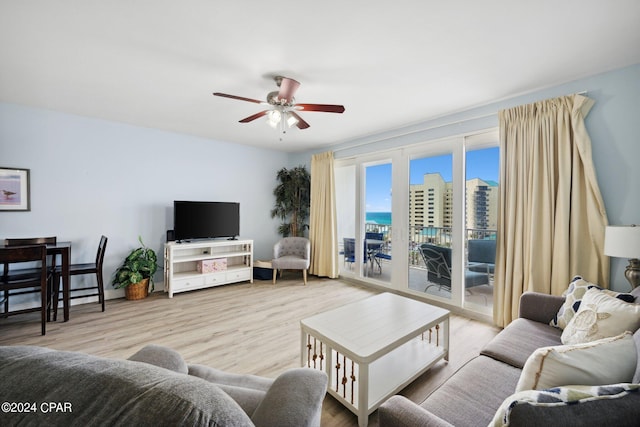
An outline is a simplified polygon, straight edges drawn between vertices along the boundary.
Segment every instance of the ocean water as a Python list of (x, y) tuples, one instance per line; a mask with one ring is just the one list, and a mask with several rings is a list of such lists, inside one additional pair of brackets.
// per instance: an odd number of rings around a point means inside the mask
[(366, 212), (366, 223), (373, 223), (383, 225), (391, 225), (391, 212)]

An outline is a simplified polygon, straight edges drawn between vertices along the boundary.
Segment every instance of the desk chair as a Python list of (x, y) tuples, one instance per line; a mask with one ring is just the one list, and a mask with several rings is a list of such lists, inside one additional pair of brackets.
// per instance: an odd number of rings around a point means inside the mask
[[(96, 274), (96, 285), (69, 289), (70, 294), (81, 291), (79, 295), (70, 295), (69, 300), (73, 299), (97, 296), (103, 312), (105, 311), (104, 284), (103, 277), (103, 264), (108, 238), (102, 234), (96, 256), (96, 261), (93, 263), (71, 264), (69, 267), (69, 275), (73, 276), (89, 274)], [(60, 281), (62, 274), (62, 269), (59, 265), (55, 270), (55, 275), (53, 279), (54, 289), (53, 300), (54, 320), (57, 320), (57, 313), (60, 290)], [(95, 290), (91, 293), (81, 292)]]
[[(8, 238), (4, 240), (4, 245), (8, 247), (16, 246), (39, 245), (55, 245), (57, 242), (57, 236), (50, 237), (22, 238)], [(28, 268), (12, 269), (9, 273), (8, 265), (5, 263), (4, 268), (5, 274), (9, 274), (11, 280), (17, 280), (23, 277), (31, 277), (35, 274), (39, 274), (41, 268)], [(48, 305), (50, 306), (52, 293), (52, 281), (56, 264), (56, 255), (51, 255), (46, 264), (47, 278), (48, 285), (47, 294)], [(41, 292), (37, 286), (36, 288), (28, 289), (23, 288), (17, 292), (9, 292), (9, 290), (4, 290), (4, 300), (5, 312), (9, 312), (9, 296)], [(47, 312), (47, 320), (50, 320), (49, 312)]]
[[(37, 311), (41, 311), (41, 331), (42, 335), (46, 334), (48, 291), (48, 273), (47, 263), (46, 246), (42, 245), (32, 245), (28, 246), (11, 246), (0, 248), (0, 261), (4, 266), (4, 270), (2, 276), (0, 276), (0, 289), (5, 295), (5, 309), (3, 317)], [(41, 296), (40, 307), (18, 310), (11, 312), (8, 309), (8, 300), (9, 290), (22, 290), (17, 293), (36, 292), (40, 292)], [(12, 276), (10, 269), (14, 264), (33, 263), (38, 263), (38, 267), (33, 267), (26, 269), (16, 270), (21, 272)], [(35, 289), (37, 290), (22, 291), (25, 289)]]

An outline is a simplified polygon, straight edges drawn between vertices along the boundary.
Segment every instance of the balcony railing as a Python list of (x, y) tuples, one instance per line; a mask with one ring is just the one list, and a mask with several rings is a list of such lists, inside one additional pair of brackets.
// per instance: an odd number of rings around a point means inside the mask
[[(440, 246), (451, 247), (452, 239), (452, 231), (450, 227), (433, 227), (415, 226), (409, 228), (409, 262), (410, 266), (419, 266), (424, 267), (424, 263), (418, 250), (419, 246), (424, 243), (429, 243)], [(365, 223), (365, 232), (371, 232), (382, 233), (385, 243), (380, 251), (390, 256), (392, 243), (391, 236), (392, 226), (388, 225), (373, 223)], [(465, 230), (466, 240), (477, 239), (496, 239), (497, 230), (491, 229), (470, 228)]]

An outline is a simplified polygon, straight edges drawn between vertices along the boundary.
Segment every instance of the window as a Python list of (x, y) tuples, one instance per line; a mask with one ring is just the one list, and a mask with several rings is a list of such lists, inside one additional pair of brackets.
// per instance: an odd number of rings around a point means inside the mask
[[(344, 239), (346, 229), (356, 244), (353, 257), (345, 251), (341, 252), (341, 274), (350, 275), (365, 282), (371, 282), (409, 293), (414, 293), (466, 309), (490, 314), (492, 301), (492, 274), (484, 268), (484, 273), (471, 264), (477, 262), (467, 257), (471, 240), (495, 240), (498, 190), (498, 161), (499, 155), (497, 130), (470, 136), (458, 137), (398, 148), (384, 153), (372, 153), (348, 159), (336, 159), (336, 190), (338, 195), (338, 223), (345, 222), (347, 226), (339, 226), (339, 240)], [(441, 271), (430, 271), (424, 245), (434, 246), (446, 260), (445, 274)], [(378, 241), (373, 248), (366, 243), (368, 233), (376, 233), (372, 241)], [(474, 282), (469, 282), (468, 277), (485, 275)]]

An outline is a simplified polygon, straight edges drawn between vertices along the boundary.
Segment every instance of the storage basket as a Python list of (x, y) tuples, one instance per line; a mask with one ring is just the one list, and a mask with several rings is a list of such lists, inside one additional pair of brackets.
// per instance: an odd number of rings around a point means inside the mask
[(136, 284), (132, 284), (125, 287), (125, 298), (128, 300), (138, 300), (146, 298), (148, 295), (148, 290), (149, 278), (146, 278)]
[(257, 260), (259, 261), (254, 261), (254, 265), (253, 274), (254, 279), (263, 280), (272, 280), (273, 275), (273, 271), (271, 261), (261, 261)]

